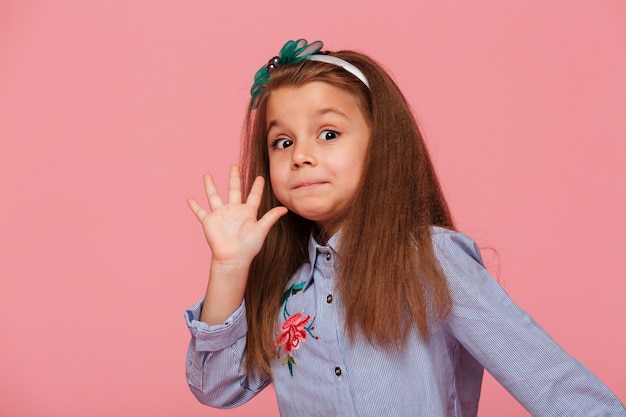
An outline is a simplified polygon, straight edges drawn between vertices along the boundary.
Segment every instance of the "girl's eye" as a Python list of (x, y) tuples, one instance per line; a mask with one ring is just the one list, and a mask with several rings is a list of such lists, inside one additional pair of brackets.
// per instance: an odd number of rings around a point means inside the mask
[(271, 147), (273, 148), (280, 149), (284, 149), (292, 145), (293, 143), (294, 142), (290, 139), (286, 138), (278, 138), (271, 143)]
[(333, 130), (323, 130), (319, 136), (319, 139), (326, 140), (331, 140), (336, 139), (339, 135), (339, 133)]

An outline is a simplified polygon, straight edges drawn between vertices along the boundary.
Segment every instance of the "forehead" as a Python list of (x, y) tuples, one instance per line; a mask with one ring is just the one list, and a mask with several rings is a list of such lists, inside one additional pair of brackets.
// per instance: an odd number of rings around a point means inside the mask
[(348, 118), (362, 118), (369, 126), (360, 102), (354, 94), (343, 88), (322, 81), (313, 81), (300, 86), (284, 86), (277, 88), (270, 93), (267, 100), (266, 119), (268, 125), (281, 118), (291, 118), (295, 115), (310, 116), (322, 116), (328, 114), (334, 114)]

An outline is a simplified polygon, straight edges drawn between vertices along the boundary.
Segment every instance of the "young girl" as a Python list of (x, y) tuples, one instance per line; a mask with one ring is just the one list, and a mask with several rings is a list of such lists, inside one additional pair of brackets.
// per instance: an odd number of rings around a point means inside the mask
[(626, 416), (624, 406), (590, 371), (558, 347), (533, 319), (513, 303), (484, 267), (477, 246), (466, 236), (456, 231), (422, 138), (408, 105), (394, 82), (374, 60), (355, 52), (321, 53), (322, 42), (291, 41), (255, 75), (242, 152), (242, 179), (238, 167), (231, 166), (227, 202), (220, 199), (211, 176), (204, 176), (210, 212), (190, 198), (189, 205), (201, 223), (213, 255), (206, 297), (185, 313), (192, 336), (186, 366), (189, 387), (202, 403), (225, 409), (243, 404), (273, 381), (282, 416), (476, 416), (484, 367), (534, 416)]

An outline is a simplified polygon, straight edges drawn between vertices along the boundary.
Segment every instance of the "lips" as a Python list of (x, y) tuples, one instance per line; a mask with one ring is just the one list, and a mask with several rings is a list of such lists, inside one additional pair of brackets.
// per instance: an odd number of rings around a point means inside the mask
[(299, 183), (292, 189), (296, 189), (312, 187), (323, 185), (327, 183), (326, 181), (308, 181), (306, 182)]

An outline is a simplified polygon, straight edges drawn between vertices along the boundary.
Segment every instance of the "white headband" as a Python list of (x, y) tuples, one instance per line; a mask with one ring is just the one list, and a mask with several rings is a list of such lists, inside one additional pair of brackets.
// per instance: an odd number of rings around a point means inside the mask
[(307, 57), (306, 60), (322, 62), (342, 67), (344, 69), (356, 77), (365, 85), (370, 88), (369, 84), (365, 76), (357, 67), (350, 63), (344, 60), (331, 55), (315, 54)]
[(251, 99), (250, 104), (250, 109), (256, 109), (258, 105), (260, 97), (270, 79), (271, 72), (283, 65), (295, 64), (306, 60), (322, 62), (341, 67), (342, 68), (357, 78), (370, 90), (370, 85), (364, 74), (354, 65), (340, 58), (319, 52), (323, 49), (323, 42), (318, 40), (310, 44), (304, 39), (300, 39), (296, 41), (290, 39), (282, 48), (278, 56), (271, 58), (266, 65), (262, 66), (254, 75), (254, 82), (250, 90)]

